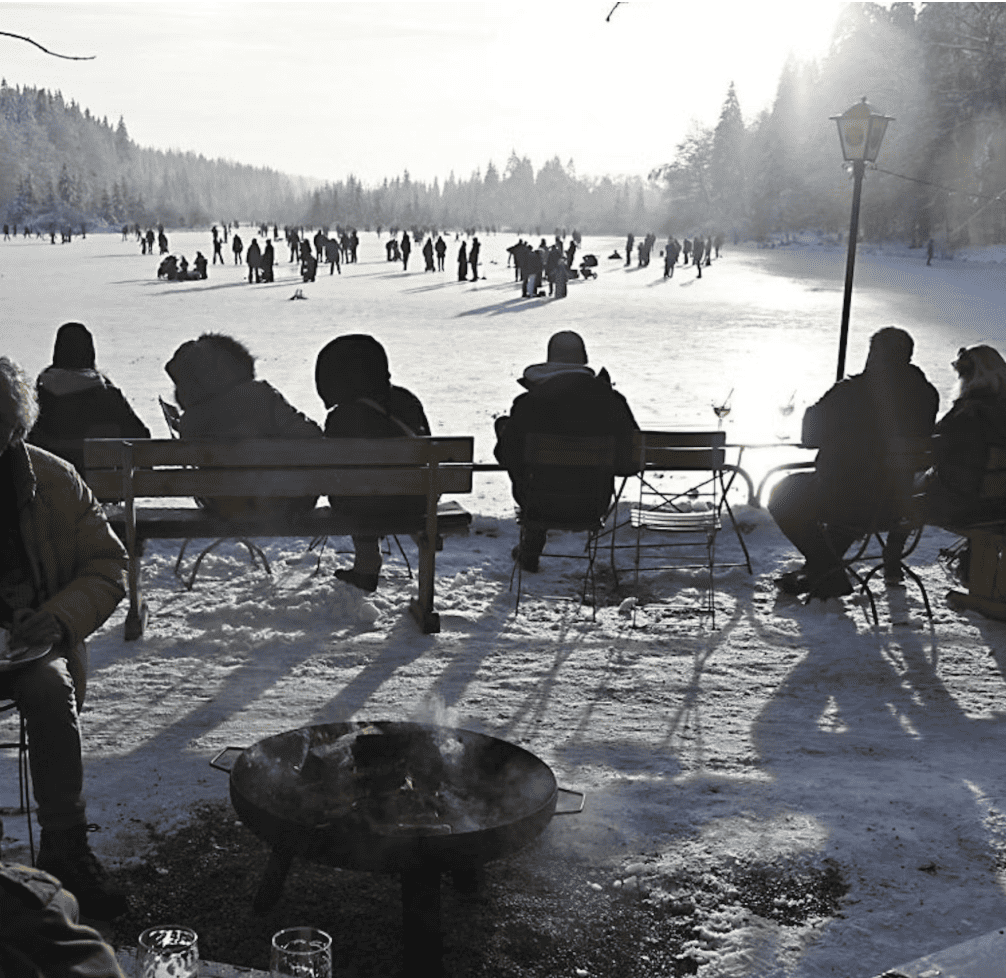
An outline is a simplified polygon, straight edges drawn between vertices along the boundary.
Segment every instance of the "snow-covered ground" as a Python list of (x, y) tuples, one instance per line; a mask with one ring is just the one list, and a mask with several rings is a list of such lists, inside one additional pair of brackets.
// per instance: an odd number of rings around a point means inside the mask
[[(929, 529), (913, 561), (934, 603), (930, 625), (915, 589), (876, 589), (881, 623), (874, 629), (854, 598), (808, 606), (777, 595), (771, 580), (796, 557), (769, 517), (737, 496), (735, 511), (752, 554), (754, 575), (737, 568), (718, 574), (716, 629), (697, 614), (699, 578), (683, 571), (647, 576), (636, 590), (623, 552), (620, 588), (603, 568), (596, 622), (572, 600), (583, 570), (577, 561), (545, 558), (516, 617), (509, 585), (516, 530), (506, 477), (486, 473), (461, 502), (475, 515), (469, 537), (448, 539), (436, 565), (442, 633), (423, 637), (406, 612), (414, 588), (399, 557), (388, 558), (381, 588), (371, 597), (331, 578), (341, 558), (326, 550), (320, 574), (304, 540), (262, 540), (275, 570), (271, 579), (251, 568), (241, 549), (222, 547), (207, 559), (194, 590), (187, 593), (172, 574), (177, 543), (149, 543), (143, 571), (152, 614), (142, 641), (122, 642), (123, 606), (93, 638), (84, 728), (89, 820), (102, 826), (92, 844), (113, 865), (144, 858), (148, 822), (162, 829), (183, 820), (195, 801), (227, 798), (227, 779), (206, 766), (213, 752), (301, 725), (354, 718), (423, 718), (480, 730), (524, 745), (550, 763), (561, 784), (588, 793), (583, 815), (553, 822), (540, 842), (543, 858), (584, 857), (670, 901), (681, 873), (740, 861), (835, 866), (850, 888), (839, 914), (788, 926), (728, 909), (707, 914), (694, 950), (705, 975), (867, 975), (1002, 925), (1006, 913), (1006, 783), (1003, 772), (1006, 625), (947, 609), (942, 597), (951, 583), (937, 557), (952, 537)], [(173, 393), (163, 365), (180, 342), (212, 329), (237, 335), (259, 356), (259, 373), (320, 422), (324, 411), (313, 389), (313, 359), (326, 341), (344, 332), (372, 332), (389, 350), (393, 379), (421, 397), (435, 432), (475, 435), (476, 460), (492, 461), (492, 418), (508, 409), (524, 365), (542, 360), (548, 335), (566, 327), (583, 334), (593, 366), (606, 366), (644, 428), (716, 426), (712, 405), (731, 398), (725, 428), (732, 443), (794, 442), (802, 413), (834, 380), (845, 251), (839, 244), (728, 248), (698, 280), (691, 268), (663, 281), (660, 258), (642, 271), (607, 257), (623, 240), (586, 238), (583, 248), (601, 259), (598, 280), (572, 282), (565, 301), (522, 300), (505, 263), (509, 234), (483, 240), (484, 281), (458, 284), (451, 243), (447, 273), (425, 274), (416, 252), (409, 273), (384, 261), (383, 242), (363, 234), (359, 264), (305, 285), (282, 259), (273, 285), (248, 286), (239, 267), (211, 267), (208, 282), (158, 283), (156, 264), (115, 234), (54, 246), (36, 240), (0, 244), (1, 349), (34, 373), (48, 364), (55, 330), (64, 320), (83, 320), (95, 335), (99, 364), (127, 394), (156, 435), (168, 435), (155, 398)], [(863, 247), (857, 263), (848, 370), (860, 369), (870, 333), (884, 324), (904, 325), (916, 338), (916, 359), (950, 405), (957, 347), (986, 340), (1002, 348), (1005, 271), (997, 261), (925, 261), (924, 251)], [(754, 477), (798, 450), (748, 449), (742, 462)], [(213, 254), (208, 231), (171, 234), (172, 252)], [(0, 756), (0, 806), (16, 805), (16, 761)], [(8, 815), (5, 853), (24, 851), (24, 820)], [(722, 533), (718, 553), (727, 562), (740, 554), (733, 533)], [(635, 619), (618, 608), (633, 593), (642, 599)], [(299, 287), (308, 301), (288, 301)]]

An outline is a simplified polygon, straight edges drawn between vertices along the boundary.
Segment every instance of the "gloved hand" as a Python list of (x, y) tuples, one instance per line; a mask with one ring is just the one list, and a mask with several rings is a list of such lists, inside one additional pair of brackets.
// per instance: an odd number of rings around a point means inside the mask
[(14, 614), (14, 621), (10, 638), (10, 646), (14, 648), (50, 645), (57, 645), (65, 639), (66, 633), (62, 623), (49, 611), (32, 611), (28, 609), (18, 609)]

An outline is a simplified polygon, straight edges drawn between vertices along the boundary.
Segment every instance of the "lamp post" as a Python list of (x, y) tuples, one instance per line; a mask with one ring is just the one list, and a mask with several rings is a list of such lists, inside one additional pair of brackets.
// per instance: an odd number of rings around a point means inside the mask
[(840, 338), (837, 372), (837, 381), (841, 380), (844, 374), (858, 229), (861, 191), (867, 162), (875, 162), (888, 124), (893, 118), (875, 113), (864, 96), (860, 102), (853, 105), (840, 116), (830, 117), (836, 121), (844, 159), (852, 164), (854, 182)]

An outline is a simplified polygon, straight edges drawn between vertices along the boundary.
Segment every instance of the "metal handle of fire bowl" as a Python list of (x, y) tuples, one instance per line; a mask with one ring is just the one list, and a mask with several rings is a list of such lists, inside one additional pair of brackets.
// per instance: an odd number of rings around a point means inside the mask
[(582, 812), (585, 804), (585, 793), (557, 786), (558, 792), (570, 795), (574, 795), (579, 797), (579, 806), (575, 808), (565, 809), (561, 810), (557, 808), (554, 812), (554, 816), (578, 814)]
[(220, 759), (226, 754), (231, 751), (243, 752), (246, 747), (228, 746), (219, 751), (209, 762), (211, 767), (222, 772), (230, 774), (233, 766), (227, 767), (219, 763)]

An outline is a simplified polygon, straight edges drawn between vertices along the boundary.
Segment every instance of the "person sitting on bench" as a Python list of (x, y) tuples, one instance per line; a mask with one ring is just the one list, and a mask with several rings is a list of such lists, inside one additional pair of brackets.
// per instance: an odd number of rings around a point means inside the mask
[[(938, 393), (918, 367), (910, 363), (914, 347), (912, 337), (903, 330), (889, 326), (872, 335), (864, 372), (836, 383), (817, 403), (808, 408), (803, 418), (802, 444), (819, 449), (814, 472), (800, 472), (785, 477), (773, 490), (768, 507), (779, 528), (805, 557), (804, 567), (781, 576), (775, 583), (783, 593), (794, 595), (805, 593), (823, 600), (848, 594), (853, 590), (841, 560), (849, 547), (869, 529), (890, 529), (892, 499), (883, 499), (885, 446), (891, 438), (928, 437), (932, 432), (939, 401)], [(885, 558), (885, 576), (900, 580), (901, 538), (891, 533)]]
[[(175, 398), (182, 411), (178, 432), (182, 439), (194, 439), (319, 438), (323, 435), (320, 426), (295, 408), (267, 381), (255, 379), (255, 361), (248, 349), (237, 340), (224, 334), (205, 333), (198, 340), (182, 343), (164, 368), (175, 384)], [(229, 497), (196, 500), (206, 509), (228, 519), (250, 518), (311, 510), (316, 504), (316, 497), (295, 498)]]
[[(420, 401), (408, 390), (391, 384), (387, 355), (382, 345), (374, 337), (364, 334), (349, 334), (337, 338), (326, 345), (318, 355), (315, 372), (316, 390), (329, 411), (323, 432), (327, 438), (385, 438), (429, 436), (430, 427)], [(425, 514), (426, 496), (340, 497), (332, 496), (329, 501), (332, 509), (360, 518), (378, 521), (385, 515), (414, 515), (418, 523)], [(336, 577), (369, 593), (376, 591), (382, 562), (378, 535), (353, 535), (355, 554), (353, 567), (334, 571)]]
[(51, 365), (38, 376), (36, 385), (39, 407), (39, 416), (28, 438), (29, 442), (71, 462), (80, 474), (84, 472), (82, 440), (88, 438), (150, 438), (150, 431), (135, 413), (122, 393), (105, 375), (96, 369), (93, 337), (82, 323), (67, 322), (57, 330)]

